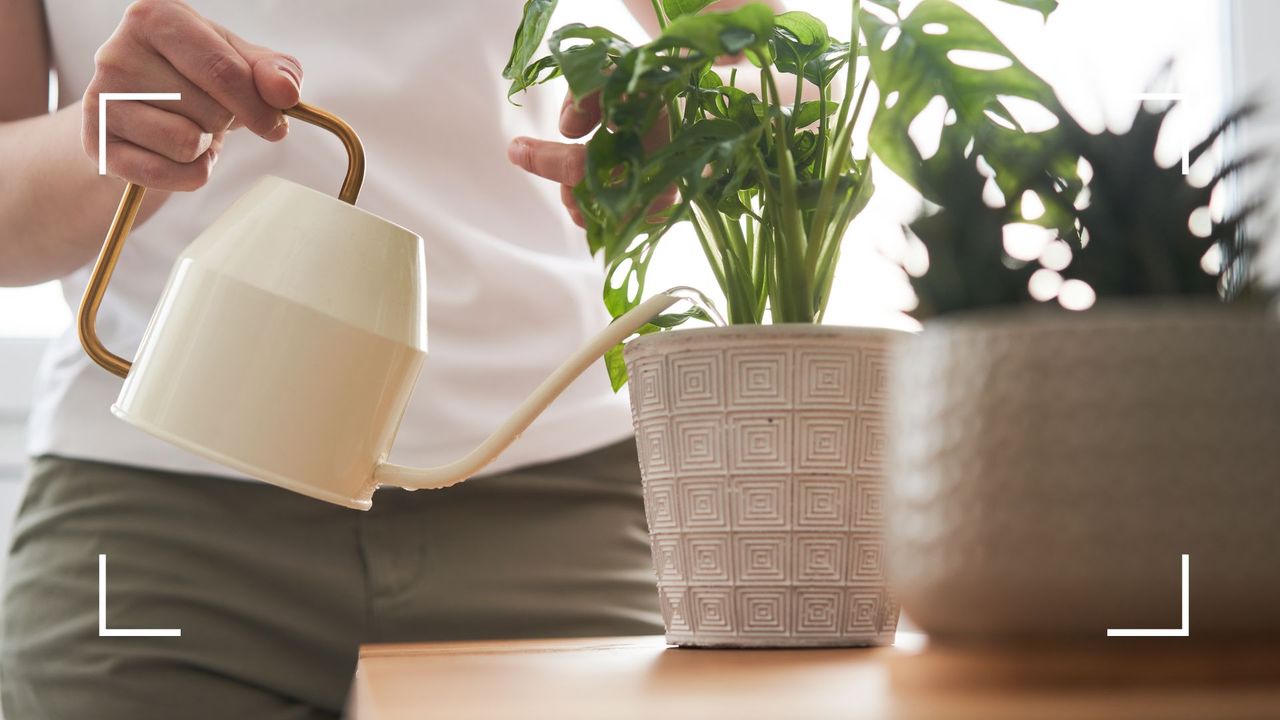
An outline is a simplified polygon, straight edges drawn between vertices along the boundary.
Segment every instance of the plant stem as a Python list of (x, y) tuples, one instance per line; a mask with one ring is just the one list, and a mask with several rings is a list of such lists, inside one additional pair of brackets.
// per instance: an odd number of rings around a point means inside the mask
[(796, 124), (803, 98), (803, 87), (804, 83), (803, 68), (801, 68), (799, 74), (796, 75), (796, 86), (792, 108), (792, 116), (790, 124), (790, 132), (794, 132), (800, 130)]
[(652, 5), (657, 19), (660, 30), (665, 31), (668, 22), (659, 0), (651, 0)]
[(858, 48), (860, 41), (860, 0), (853, 0), (850, 41), (846, 69), (845, 93), (835, 131), (836, 143), (822, 169), (824, 173), (817, 203), (809, 229), (810, 244), (806, 251), (805, 266), (806, 276), (817, 288), (819, 296), (811, 299), (819, 309), (825, 308), (831, 282), (819, 272), (823, 255), (829, 255), (828, 246), (841, 243), (843, 233), (838, 222), (835, 228), (831, 227), (836, 191), (850, 155), (853, 132), (870, 84), (869, 77), (864, 81), (856, 101), (850, 102), (856, 84)]
[(726, 301), (728, 301), (728, 295), (726, 279), (722, 259), (714, 250), (708, 239), (699, 219), (695, 216), (692, 220), (691, 224), (700, 243), (717, 282), (726, 294)]
[(719, 222), (718, 211), (703, 197), (698, 197), (693, 204), (697, 224), (701, 226), (709, 248), (716, 254), (721, 271), (719, 281), (728, 303), (728, 311), (731, 318), (736, 314), (735, 307), (739, 305), (734, 278), (737, 272), (735, 267), (736, 261), (729, 247), (729, 243)]
[(809, 280), (805, 273), (805, 258), (806, 248), (805, 231), (797, 195), (798, 181), (781, 110), (781, 103), (775, 79), (770, 66), (762, 66), (762, 86), (767, 87), (770, 96), (778, 167), (780, 199), (775, 205), (780, 221), (780, 235), (785, 241), (777, 264), (784, 272), (790, 291), (791, 312), (784, 318), (784, 322), (813, 322), (812, 299), (809, 289)]
[(836, 136), (842, 135), (849, 121), (849, 99), (853, 94), (856, 78), (856, 74), (860, 29), (861, 0), (853, 0), (851, 27), (848, 56), (846, 63), (846, 76), (844, 96), (843, 96), (840, 115), (836, 127)]

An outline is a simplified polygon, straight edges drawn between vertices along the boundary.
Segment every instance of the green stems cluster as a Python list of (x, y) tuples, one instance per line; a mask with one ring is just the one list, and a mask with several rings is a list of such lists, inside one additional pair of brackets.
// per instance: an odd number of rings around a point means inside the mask
[[(761, 140), (752, 146), (750, 189), (739, 190), (739, 201), (746, 211), (732, 214), (718, 211), (714, 202), (705, 197), (695, 200), (695, 231), (715, 277), (725, 295), (730, 323), (748, 324), (765, 322), (767, 314), (774, 323), (819, 323), (830, 297), (839, 247), (859, 207), (855, 199), (869, 180), (856, 166), (851, 152), (853, 130), (866, 97), (867, 82), (857, 93), (857, 43), (850, 43), (843, 60), (846, 68), (845, 90), (833, 133), (828, 122), (833, 107), (829, 83), (819, 87), (816, 139), (820, 152), (803, 167), (797, 168), (798, 143), (803, 129), (795, 126), (802, 114), (806, 78), (797, 72), (795, 92), (789, 99), (780, 92), (774, 65), (757, 55), (764, 120)], [(859, 37), (860, 1), (854, 0), (851, 37)], [(800, 200), (802, 181), (811, 195), (816, 193), (817, 201), (806, 205)]]

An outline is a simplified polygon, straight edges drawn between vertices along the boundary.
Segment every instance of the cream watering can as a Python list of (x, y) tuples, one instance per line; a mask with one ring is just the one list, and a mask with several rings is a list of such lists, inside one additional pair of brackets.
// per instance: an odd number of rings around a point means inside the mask
[(416, 489), (449, 487), (475, 474), (509, 446), (567, 385), (609, 349), (676, 302), (691, 297), (679, 289), (650, 298), (606, 328), (561, 365), (491, 436), (464, 458), (442, 467), (418, 469), (385, 462), (427, 351), (426, 285), (423, 240), (418, 235), (354, 206), (364, 175), (364, 154), (358, 136), (344, 121), (318, 108), (300, 104), (285, 113), (334, 133), (345, 145), (350, 161), (338, 199), (276, 177), (265, 177), (212, 224), (178, 258), (132, 364), (106, 349), (95, 332), (95, 318), (125, 239), (137, 215), (145, 188), (128, 185), (87, 286), (78, 316), (78, 332), (85, 351), (99, 365), (125, 380), (112, 412), (131, 425), (175, 445), (256, 478), (299, 493), (352, 508), (368, 509), (379, 485)]

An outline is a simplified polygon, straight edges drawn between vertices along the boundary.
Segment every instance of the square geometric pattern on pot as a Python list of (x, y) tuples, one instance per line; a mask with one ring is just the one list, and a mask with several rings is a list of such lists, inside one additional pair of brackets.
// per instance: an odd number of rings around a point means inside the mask
[(788, 579), (786, 575), (789, 540), (787, 533), (780, 534), (751, 532), (734, 535), (736, 582), (740, 584), (781, 583)]
[(854, 407), (857, 395), (857, 373), (858, 355), (854, 353), (840, 353), (800, 351), (798, 355), (797, 392), (799, 400), (798, 405), (807, 407), (830, 406), (847, 408)]
[(801, 476), (795, 478), (794, 485), (793, 511), (795, 516), (794, 525), (798, 528), (842, 528), (847, 526), (848, 485), (849, 479), (842, 477), (825, 476), (809, 477)]
[(882, 407), (887, 403), (888, 393), (888, 376), (889, 358), (887, 352), (867, 349), (862, 351), (862, 371), (858, 388), (857, 404), (859, 408), (869, 407), (874, 408)]
[(666, 413), (669, 409), (666, 392), (663, 381), (665, 374), (661, 357), (639, 359), (633, 365), (629, 382), (632, 405), (637, 416), (646, 417), (650, 415)]
[(835, 636), (840, 634), (843, 611), (842, 603), (844, 596), (844, 590), (826, 589), (798, 589), (795, 594), (795, 620), (793, 626), (797, 634), (809, 634)]
[(735, 473), (753, 474), (758, 472), (783, 471), (789, 470), (791, 455), (790, 415), (781, 414), (744, 414), (730, 416), (729, 443), (730, 470)]
[(887, 432), (885, 418), (879, 414), (858, 413), (856, 420), (856, 428), (853, 446), (855, 450), (855, 459), (853, 464), (855, 471), (862, 473), (877, 474), (883, 471), (885, 465)]
[(788, 594), (786, 589), (776, 588), (739, 588), (735, 590), (741, 636), (785, 635), (787, 631), (788, 608), (787, 604)]
[(796, 424), (796, 469), (801, 472), (818, 470), (852, 472), (854, 449), (852, 439), (852, 413), (846, 410), (825, 412), (815, 411), (797, 413)]
[(674, 632), (691, 632), (693, 628), (690, 620), (689, 611), (688, 590), (684, 588), (660, 588), (660, 608), (666, 624)]
[(816, 583), (829, 585), (841, 583), (844, 577), (845, 564), (846, 532), (833, 532), (824, 534), (796, 534), (793, 539), (795, 551), (796, 582), (801, 583)]
[(672, 356), (669, 361), (670, 367), (672, 407), (674, 411), (694, 408), (719, 408), (724, 406), (724, 395), (719, 383), (722, 376), (721, 367), (723, 360), (720, 351), (710, 352), (687, 352)]
[(752, 349), (748, 350), (728, 350), (729, 369), (728, 382), (731, 402), (738, 408), (786, 408), (791, 406), (791, 391), (790, 350), (773, 350)]
[(647, 479), (644, 483), (644, 491), (646, 499), (647, 520), (651, 531), (664, 530), (676, 530), (680, 524), (676, 484), (674, 480), (669, 478), (657, 479), (659, 480)]
[(882, 537), (877, 533), (854, 533), (848, 535), (849, 553), (848, 579), (855, 584), (863, 583), (870, 584), (882, 583), (885, 579), (884, 544)]
[(734, 608), (732, 590), (725, 588), (692, 588), (690, 602), (691, 615), (694, 626), (698, 632), (731, 635), (735, 633)]
[(727, 583), (732, 580), (730, 548), (728, 534), (685, 535), (685, 557), (687, 565), (690, 582), (722, 582)]
[(677, 417), (673, 422), (673, 444), (676, 449), (676, 473), (682, 477), (688, 475), (701, 474), (724, 475), (728, 470), (724, 450), (723, 415)]
[(891, 633), (895, 630), (900, 610), (897, 599), (891, 591), (886, 591), (883, 597), (882, 604), (881, 621), (879, 630), (883, 633)]
[(685, 526), (691, 529), (713, 529), (726, 530), (730, 528), (729, 510), (727, 502), (726, 481), (721, 478), (709, 480), (684, 480), (679, 483), (680, 491), (680, 499)]
[(855, 511), (853, 527), (858, 528), (875, 528), (882, 527), (885, 518), (884, 499), (884, 479), (877, 477), (855, 477), (853, 481), (854, 485), (854, 496)]
[(879, 631), (882, 618), (882, 603), (884, 591), (876, 588), (854, 588), (846, 591), (845, 623), (844, 630), (845, 634), (872, 634)]
[(669, 426), (666, 422), (650, 422), (642, 424), (637, 433), (637, 444), (640, 462), (646, 478), (650, 478), (670, 476), (674, 471), (675, 467), (672, 455), (672, 447)]
[(651, 538), (651, 543), (655, 570), (658, 580), (666, 582), (680, 582), (686, 580), (681, 543), (679, 535), (661, 535), (653, 534)]
[(784, 528), (789, 526), (789, 515), (790, 501), (788, 489), (790, 483), (786, 478), (761, 476), (738, 476), (735, 480), (733, 527), (745, 529), (756, 528)]

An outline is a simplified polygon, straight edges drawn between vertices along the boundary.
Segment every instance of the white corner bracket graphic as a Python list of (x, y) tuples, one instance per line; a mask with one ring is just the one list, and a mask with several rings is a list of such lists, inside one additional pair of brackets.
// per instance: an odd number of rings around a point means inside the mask
[(98, 98), (98, 175), (106, 175), (106, 111), (108, 102), (120, 100), (155, 101), (176, 101), (181, 99), (181, 93), (99, 93)]
[(181, 637), (181, 629), (115, 629), (106, 627), (106, 554), (98, 554), (99, 573), (98, 612), (98, 623), (99, 637)]
[[(1179, 93), (1141, 93), (1136, 97), (1141, 101), (1161, 101), (1175, 103), (1180, 103), (1186, 100), (1185, 94)], [(1182, 135), (1181, 173), (1185, 176), (1189, 174), (1190, 166), (1190, 139), (1184, 128)]]
[(1189, 619), (1189, 554), (1181, 554), (1181, 627), (1170, 629), (1107, 629), (1107, 637), (1186, 637), (1190, 636)]

